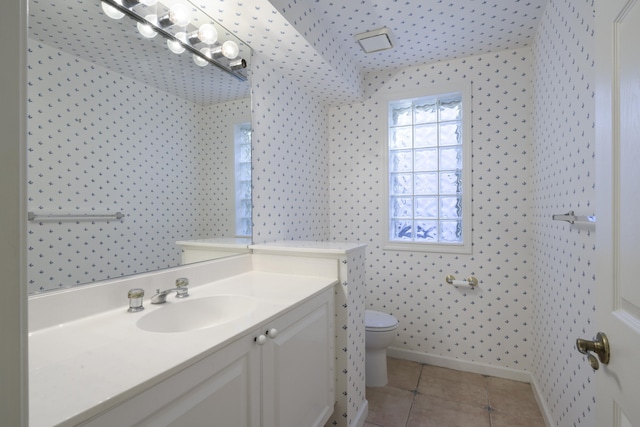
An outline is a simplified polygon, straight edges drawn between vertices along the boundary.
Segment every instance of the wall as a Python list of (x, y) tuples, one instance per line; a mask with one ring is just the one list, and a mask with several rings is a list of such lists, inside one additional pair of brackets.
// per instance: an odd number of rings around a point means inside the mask
[(595, 401), (594, 375), (585, 358), (575, 350), (575, 340), (580, 337), (591, 339), (595, 334), (595, 237), (594, 232), (551, 220), (552, 214), (573, 210), (579, 215), (592, 215), (595, 209), (594, 54), (594, 0), (550, 0), (533, 43), (533, 108), (532, 249), (532, 281), (535, 285), (534, 290), (532, 350), (532, 373), (557, 427), (572, 426), (595, 426)]
[(253, 122), (252, 145), (253, 223), (253, 238), (255, 243), (264, 243), (279, 240), (313, 240), (326, 241), (329, 237), (329, 186), (328, 182), (329, 160), (326, 127), (326, 108), (320, 101), (276, 70), (268, 60), (259, 55), (252, 57), (252, 84)]
[[(332, 107), (329, 112), (331, 204), (331, 239), (335, 241), (356, 241), (367, 244), (367, 307), (386, 311), (398, 317), (400, 324), (394, 346), (404, 351), (427, 354), (442, 361), (451, 359), (525, 371), (531, 367), (530, 339), (532, 330), (530, 320), (532, 287), (530, 261), (530, 154), (531, 54), (528, 47), (403, 69), (397, 72), (368, 75), (365, 82), (369, 94), (364, 102)], [(387, 120), (379, 104), (384, 92), (418, 89), (425, 84), (438, 84), (451, 78), (473, 81), (473, 238), (474, 246), (472, 255), (384, 251), (385, 185), (382, 132)], [(480, 281), (479, 290), (463, 291), (445, 284), (444, 277), (451, 273), (460, 279), (474, 274)]]
[(249, 100), (204, 107), (181, 99), (38, 42), (29, 40), (28, 101), (28, 210), (38, 213), (102, 213), (122, 211), (126, 216), (123, 221), (89, 223), (29, 222), (27, 239), (29, 263), (28, 268), (29, 293), (179, 265), (181, 251), (173, 242), (183, 239), (233, 235), (233, 191), (222, 194), (225, 188), (233, 188), (233, 112), (244, 110), (241, 120), (249, 121)]
[(235, 145), (235, 125), (251, 121), (251, 103), (249, 98), (245, 99), (200, 107), (196, 112), (198, 149), (196, 182), (198, 187), (196, 214), (199, 224), (199, 229), (210, 236), (223, 237), (234, 237), (236, 228), (235, 219)]

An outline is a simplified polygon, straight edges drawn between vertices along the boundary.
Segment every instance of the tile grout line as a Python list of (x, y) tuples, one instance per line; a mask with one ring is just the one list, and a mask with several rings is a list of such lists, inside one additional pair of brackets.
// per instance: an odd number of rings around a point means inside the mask
[(408, 427), (409, 421), (411, 417), (411, 415), (415, 402), (416, 397), (418, 394), (418, 389), (419, 387), (422, 374), (425, 364), (421, 363), (420, 365), (420, 369), (418, 373), (417, 383), (416, 384), (415, 388), (411, 391), (413, 396), (411, 404), (404, 427)]

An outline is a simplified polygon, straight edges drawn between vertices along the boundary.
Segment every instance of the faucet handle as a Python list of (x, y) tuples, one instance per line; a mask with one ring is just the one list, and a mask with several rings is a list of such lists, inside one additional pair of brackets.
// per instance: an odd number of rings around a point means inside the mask
[(138, 312), (144, 310), (143, 303), (144, 290), (139, 288), (135, 288), (128, 291), (129, 305), (128, 312)]
[(184, 298), (189, 296), (188, 290), (189, 280), (190, 279), (186, 278), (182, 277), (183, 278), (178, 278), (175, 283), (177, 288), (176, 293), (176, 298)]

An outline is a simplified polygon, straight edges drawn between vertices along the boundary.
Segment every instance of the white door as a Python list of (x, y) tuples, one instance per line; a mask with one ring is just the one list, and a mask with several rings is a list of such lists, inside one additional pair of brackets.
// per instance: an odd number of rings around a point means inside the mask
[(610, 360), (608, 365), (601, 365), (596, 374), (596, 426), (640, 426), (640, 0), (597, 0), (596, 5), (596, 54), (595, 58), (596, 76), (596, 209), (597, 217), (596, 240), (597, 261), (596, 318), (598, 329), (607, 335), (610, 346)]

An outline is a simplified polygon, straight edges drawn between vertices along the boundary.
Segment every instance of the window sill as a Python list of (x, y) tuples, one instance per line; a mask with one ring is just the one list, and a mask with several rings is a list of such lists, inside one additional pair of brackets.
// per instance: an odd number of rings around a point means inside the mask
[(388, 242), (381, 248), (385, 251), (399, 251), (422, 252), (444, 253), (459, 254), (472, 254), (471, 244), (467, 243), (467, 244), (427, 243), (416, 243)]

